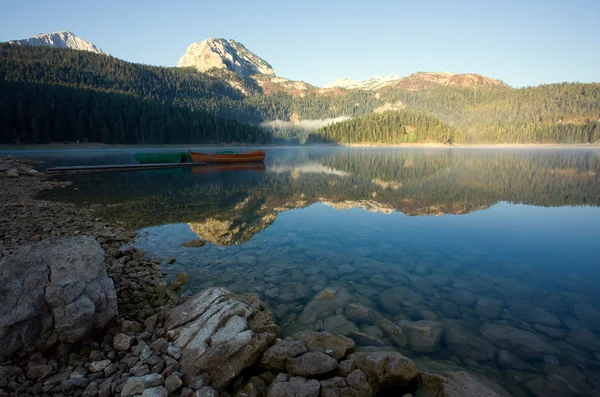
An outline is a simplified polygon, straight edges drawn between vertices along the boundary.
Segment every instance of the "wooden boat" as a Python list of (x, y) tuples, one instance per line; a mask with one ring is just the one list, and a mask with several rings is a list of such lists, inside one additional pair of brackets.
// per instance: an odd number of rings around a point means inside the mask
[(251, 163), (224, 163), (220, 164), (216, 163), (208, 165), (201, 167), (196, 167), (192, 168), (191, 173), (195, 175), (217, 172), (225, 172), (244, 171), (263, 172), (265, 171), (265, 167), (264, 163), (260, 162), (255, 162)]
[(192, 162), (188, 152), (166, 152), (164, 153), (158, 152), (156, 153), (136, 153), (134, 156), (135, 160), (142, 164), (159, 163), (179, 163)]
[(209, 154), (190, 151), (189, 153), (194, 163), (237, 163), (260, 162), (264, 161), (265, 153), (261, 149), (247, 153), (223, 152), (213, 154)]

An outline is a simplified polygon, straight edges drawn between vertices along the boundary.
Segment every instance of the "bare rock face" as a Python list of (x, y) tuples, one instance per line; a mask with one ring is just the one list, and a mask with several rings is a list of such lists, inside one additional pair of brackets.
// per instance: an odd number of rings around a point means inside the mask
[(106, 327), (117, 312), (116, 294), (112, 280), (106, 274), (104, 259), (104, 252), (96, 240), (88, 236), (53, 238), (23, 247), (11, 255), (4, 257), (0, 262), (0, 353), (0, 357), (4, 357), (22, 349), (29, 351), (48, 348), (59, 342), (75, 343), (88, 337), (91, 332)]
[(61, 48), (66, 48), (97, 53), (107, 55), (107, 53), (102, 50), (91, 42), (84, 40), (72, 33), (65, 31), (59, 32), (38, 34), (30, 38), (19, 40), (8, 41), (10, 44), (32, 46), (39, 46)]
[(248, 76), (258, 74), (274, 75), (275, 73), (270, 64), (250, 51), (242, 44), (233, 40), (226, 40), (222, 38), (211, 38), (198, 43), (194, 43), (189, 46), (186, 52), (179, 60), (178, 67), (192, 67), (202, 72), (215, 68), (220, 69), (226, 69), (243, 76)]
[(181, 366), (180, 371), (190, 377), (198, 376), (206, 373), (210, 379), (210, 385), (218, 390), (222, 390), (245, 369), (254, 364), (267, 348), (272, 344), (279, 333), (279, 328), (275, 325), (273, 316), (265, 310), (263, 302), (254, 295), (237, 296), (225, 288), (210, 288), (195, 295), (169, 312), (165, 326), (175, 346), (181, 349)]

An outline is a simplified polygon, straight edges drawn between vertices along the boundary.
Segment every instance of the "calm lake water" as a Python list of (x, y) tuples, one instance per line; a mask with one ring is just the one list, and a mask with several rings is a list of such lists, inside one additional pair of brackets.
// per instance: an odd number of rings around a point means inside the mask
[[(236, 292), (257, 292), (275, 314), (285, 336), (301, 330), (325, 330), (354, 337), (361, 349), (397, 349), (429, 369), (455, 365), (494, 378), (515, 395), (596, 395), (600, 390), (600, 150), (568, 149), (426, 149), (268, 148), (265, 166), (239, 170), (217, 167), (71, 176), (72, 186), (45, 193), (45, 197), (95, 206), (104, 219), (121, 219), (141, 230), (134, 245), (163, 260), (168, 279), (184, 271), (190, 278), (182, 293), (190, 294), (210, 286), (225, 286)], [(52, 164), (118, 163), (134, 162), (130, 151), (97, 151), (31, 155)], [(403, 328), (410, 338), (407, 347), (381, 322), (384, 318)], [(183, 247), (182, 243), (199, 238), (207, 242), (203, 247)], [(178, 260), (170, 266), (165, 263), (172, 257)]]

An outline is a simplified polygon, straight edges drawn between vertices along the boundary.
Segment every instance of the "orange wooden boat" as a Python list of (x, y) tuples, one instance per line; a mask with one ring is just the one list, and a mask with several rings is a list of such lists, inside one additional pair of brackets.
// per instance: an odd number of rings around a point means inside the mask
[(198, 163), (237, 163), (260, 162), (264, 161), (265, 153), (261, 149), (247, 153), (223, 152), (220, 153), (210, 154), (195, 152), (191, 151), (189, 152), (193, 162)]

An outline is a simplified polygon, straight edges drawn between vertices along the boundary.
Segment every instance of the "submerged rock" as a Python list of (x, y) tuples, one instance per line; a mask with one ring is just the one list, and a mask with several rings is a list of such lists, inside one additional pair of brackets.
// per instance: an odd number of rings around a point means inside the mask
[(566, 337), (566, 341), (570, 344), (592, 352), (600, 351), (600, 339), (592, 332), (588, 330), (584, 329), (573, 329), (569, 331)]
[(536, 335), (530, 332), (504, 325), (488, 324), (484, 324), (481, 328), (481, 333), (483, 337), (495, 344), (499, 348), (508, 350), (513, 353), (518, 357), (524, 359), (542, 359), (545, 355), (552, 354), (558, 354), (558, 349), (544, 342)]
[(0, 300), (3, 304), (0, 308), (0, 357), (4, 357), (24, 348), (29, 351), (41, 348), (48, 348), (59, 342), (75, 343), (89, 336), (92, 331), (101, 329), (107, 326), (117, 312), (116, 295), (112, 281), (106, 274), (104, 259), (104, 252), (96, 240), (88, 236), (53, 238), (18, 249), (15, 253), (0, 259)]
[(442, 323), (436, 321), (420, 320), (406, 325), (403, 329), (408, 338), (409, 347), (412, 351), (420, 353), (430, 353), (435, 351), (441, 339), (443, 331), (443, 327)]
[(295, 335), (296, 339), (303, 342), (310, 352), (324, 352), (334, 358), (339, 359), (353, 352), (355, 348), (355, 342), (351, 339), (341, 335), (336, 335), (326, 332), (302, 332)]
[(422, 373), (419, 378), (419, 389), (416, 395), (448, 397), (511, 397), (511, 394), (495, 383), (488, 379), (481, 376), (477, 376), (463, 371), (444, 371), (438, 374), (430, 373)]
[(263, 355), (260, 361), (260, 365), (266, 368), (281, 371), (285, 370), (286, 362), (288, 358), (292, 358), (304, 353), (307, 352), (307, 348), (302, 342), (294, 340), (290, 338), (287, 338), (268, 348)]
[(413, 361), (397, 352), (389, 352), (379, 351), (381, 352), (361, 353), (356, 353), (351, 355), (348, 359), (354, 364), (355, 368), (361, 370), (365, 375), (375, 395), (381, 388), (400, 388), (405, 387), (415, 381), (418, 375), (418, 371)]
[(448, 320), (443, 321), (444, 337), (449, 350), (460, 357), (467, 358), (478, 361), (487, 361), (494, 360), (496, 349), (491, 343), (478, 336), (475, 335), (454, 321)]
[(168, 314), (165, 326), (174, 335), (173, 344), (181, 350), (181, 372), (191, 377), (207, 373), (211, 380), (211, 386), (221, 391), (246, 368), (253, 365), (279, 334), (279, 328), (275, 325), (273, 316), (265, 311), (264, 304), (254, 295), (238, 296), (223, 288), (209, 288), (188, 299), (185, 303), (172, 309)]
[(340, 308), (344, 308), (355, 299), (345, 288), (332, 288), (328, 287), (319, 292), (307, 305), (297, 320), (298, 324), (305, 325), (311, 325), (317, 322), (318, 319), (333, 315), (336, 309)]
[(352, 321), (358, 324), (375, 324), (381, 317), (381, 315), (372, 309), (361, 304), (351, 303), (345, 310), (345, 315)]

